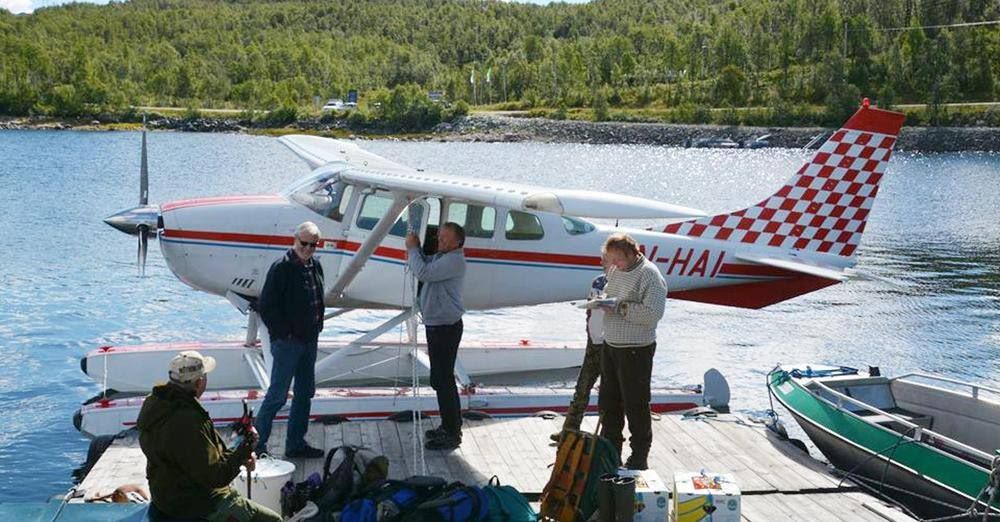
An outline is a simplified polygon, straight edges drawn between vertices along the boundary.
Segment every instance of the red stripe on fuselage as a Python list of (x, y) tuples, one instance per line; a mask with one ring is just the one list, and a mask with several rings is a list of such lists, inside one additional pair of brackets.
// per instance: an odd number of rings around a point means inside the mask
[(293, 242), (293, 236), (269, 235), (237, 233), (228, 233), (186, 230), (168, 229), (165, 228), (162, 233), (164, 237), (175, 239), (190, 239), (212, 241), (229, 242), (250, 243), (268, 245), (282, 245), (291, 247)]
[(573, 255), (571, 254), (556, 254), (501, 250), (474, 248), (465, 248), (466, 257), (480, 259), (486, 259), (510, 261), (535, 262), (542, 262), (575, 265), (591, 266), (600, 267), (600, 256)]
[[(465, 254), (468, 259), (477, 259), (522, 262), (531, 262), (600, 267), (600, 256), (593, 256), (485, 249), (481, 248), (465, 248)], [(162, 232), (165, 238), (274, 245), (291, 246), (294, 238), (289, 236), (166, 229)], [(718, 272), (719, 275), (738, 276), (795, 278), (799, 275), (794, 272), (769, 266), (731, 263), (723, 263)], [(325, 239), (323, 248), (333, 248), (357, 253), (362, 243), (352, 241)], [(373, 254), (380, 257), (402, 260), (406, 260), (406, 250), (383, 246), (378, 246)], [(663, 264), (660, 259), (657, 264)], [(670, 297), (676, 297), (673, 292)], [(736, 287), (726, 286), (731, 289)]]
[[(466, 258), (529, 262), (538, 262), (588, 266), (600, 266), (600, 256), (557, 254), (473, 248), (465, 248)], [(164, 237), (175, 239), (189, 239), (211, 241), (247, 243), (269, 245), (284, 245), (291, 246), (294, 237), (288, 236), (203, 231), (168, 229), (163, 229)], [(400, 260), (406, 260), (406, 249), (378, 246), (373, 255)], [(359, 242), (325, 239), (326, 247), (331, 247), (357, 253), (361, 246)]]
[(258, 195), (254, 196), (226, 196), (188, 199), (169, 202), (161, 205), (161, 212), (166, 212), (177, 209), (202, 206), (221, 205), (244, 203), (269, 203), (282, 202), (286, 201), (283, 197), (275, 195)]

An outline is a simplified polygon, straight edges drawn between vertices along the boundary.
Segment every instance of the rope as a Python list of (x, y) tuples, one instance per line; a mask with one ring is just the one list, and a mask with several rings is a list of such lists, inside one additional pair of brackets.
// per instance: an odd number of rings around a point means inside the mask
[(413, 455), (414, 459), (412, 469), (417, 469), (417, 458), (419, 457), (420, 470), (422, 475), (427, 475), (427, 470), (424, 449), (422, 416), (420, 393), (420, 382), (417, 369), (418, 365), (417, 357), (418, 345), (416, 320), (417, 314), (417, 284), (416, 277), (410, 270), (408, 264), (404, 264), (402, 288), (402, 298), (401, 303), (405, 302), (407, 294), (412, 295), (409, 318), (400, 325), (400, 332), (398, 353), (401, 354), (403, 330), (413, 325), (410, 337), (411, 363), (411, 394), (415, 405), (411, 413), (414, 417), (412, 425)]
[(78, 485), (74, 485), (63, 497), (58, 508), (49, 522), (56, 522), (59, 518), (64, 510), (66, 506), (73, 497), (77, 494), (78, 490)]
[(765, 411), (765, 415), (771, 420), (765, 423), (766, 427), (783, 438), (787, 438), (787, 434), (782, 434), (778, 427), (779, 423), (779, 415), (774, 405), (773, 396), (773, 392), (770, 387), (769, 377), (773, 373), (781, 366), (780, 363), (765, 375), (765, 388), (767, 391), (769, 402), (769, 409)]

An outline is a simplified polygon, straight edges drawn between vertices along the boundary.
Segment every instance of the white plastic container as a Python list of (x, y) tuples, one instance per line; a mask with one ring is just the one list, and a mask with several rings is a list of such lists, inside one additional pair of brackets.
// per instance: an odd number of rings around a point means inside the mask
[(247, 482), (246, 469), (241, 467), (240, 473), (230, 485), (242, 496), (271, 509), (277, 513), (281, 514), (281, 488), (291, 477), (295, 470), (295, 465), (290, 462), (278, 459), (269, 458), (257, 459), (256, 468), (252, 473), (250, 495), (247, 494)]

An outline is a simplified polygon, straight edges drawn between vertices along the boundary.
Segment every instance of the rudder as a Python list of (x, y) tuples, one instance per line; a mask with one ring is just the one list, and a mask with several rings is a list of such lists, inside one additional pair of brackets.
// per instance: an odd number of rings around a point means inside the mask
[(775, 247), (790, 250), (803, 250), (852, 257), (856, 252), (883, 175), (905, 116), (900, 113), (869, 107), (866, 99), (862, 107), (836, 132), (823, 144), (810, 161), (804, 164), (785, 186), (758, 204), (738, 211), (671, 224), (664, 229), (666, 233)]

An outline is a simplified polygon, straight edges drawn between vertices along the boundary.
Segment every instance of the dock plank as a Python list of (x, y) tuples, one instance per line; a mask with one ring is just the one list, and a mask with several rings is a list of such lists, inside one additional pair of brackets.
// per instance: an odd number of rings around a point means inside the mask
[(376, 428), (378, 434), (383, 448), (384, 454), (390, 461), (389, 470), (389, 478), (399, 480), (415, 474), (410, 469), (409, 463), (404, 456), (405, 454), (395, 427), (396, 423), (391, 421), (386, 422), (376, 422), (372, 423)]
[[(711, 420), (685, 420), (675, 415), (664, 415), (653, 423), (654, 439), (649, 464), (670, 488), (674, 472), (707, 470), (713, 473), (733, 473), (743, 493), (742, 519), (747, 522), (798, 521), (824, 522), (845, 521), (913, 521), (909, 517), (852, 488), (839, 486), (822, 464), (758, 426), (742, 421), (739, 416), (726, 414)], [(479, 485), (496, 474), (503, 484), (513, 485), (525, 493), (539, 493), (549, 478), (557, 449), (548, 436), (560, 429), (563, 418), (524, 417), (465, 421), (463, 446), (454, 451), (423, 451), (423, 464), (414, 453), (414, 424), (384, 420), (348, 422), (334, 425), (310, 424), (307, 441), (328, 451), (345, 444), (363, 445), (385, 455), (390, 461), (390, 478), (403, 478), (416, 474), (428, 474)], [(108, 492), (124, 484), (145, 484), (145, 459), (134, 437), (115, 441), (80, 485), (86, 497)], [(323, 459), (293, 459), (297, 481), (322, 468)], [(271, 433), (271, 452), (280, 457), (284, 452), (285, 424), (279, 422)], [(583, 429), (592, 432), (597, 422), (595, 415), (584, 418)], [(422, 422), (421, 430), (435, 426), (430, 422)]]

